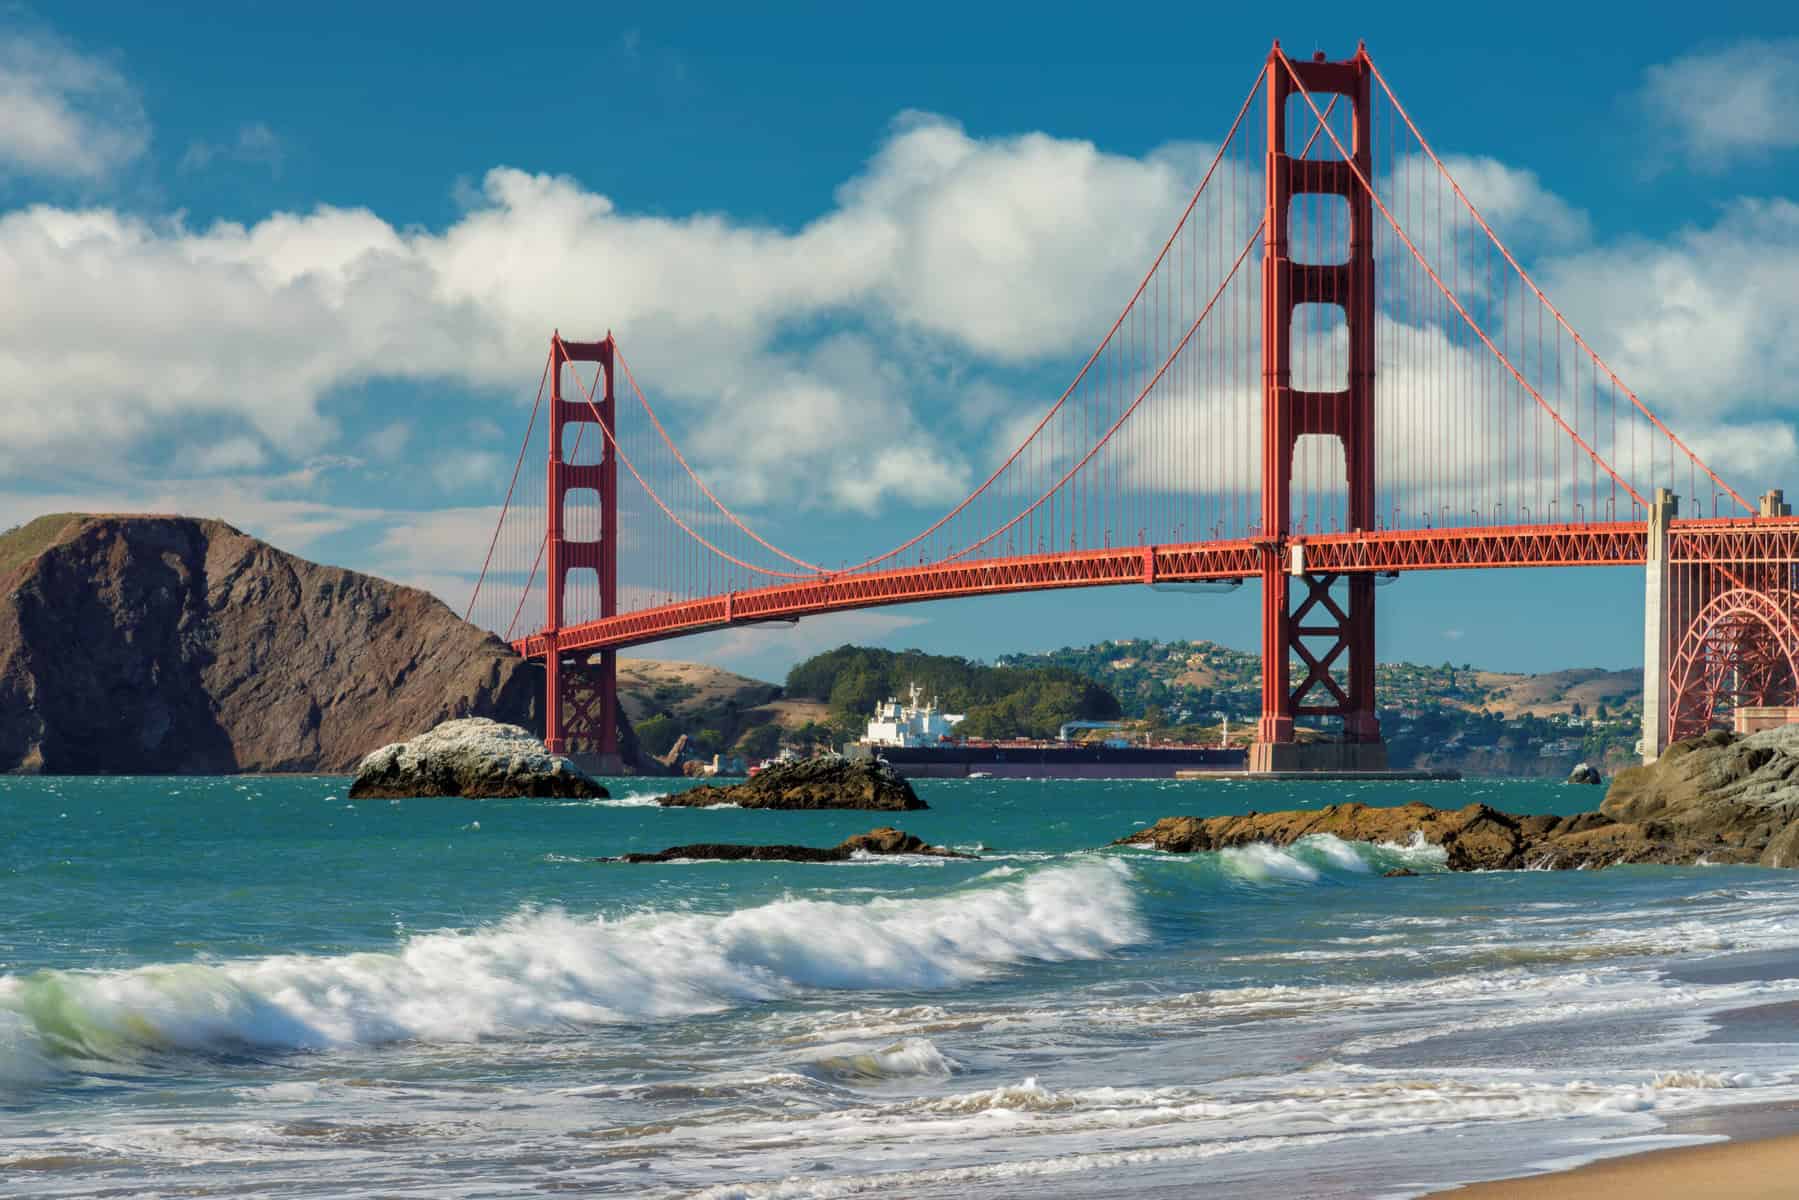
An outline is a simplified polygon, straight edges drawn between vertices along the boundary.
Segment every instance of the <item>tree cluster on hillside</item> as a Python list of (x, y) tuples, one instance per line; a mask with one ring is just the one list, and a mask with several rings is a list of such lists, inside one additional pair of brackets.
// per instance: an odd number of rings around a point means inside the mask
[(784, 691), (789, 698), (821, 700), (829, 704), (833, 726), (852, 736), (859, 736), (879, 701), (905, 695), (913, 682), (948, 711), (967, 714), (958, 731), (977, 738), (1054, 737), (1062, 723), (1073, 720), (1109, 720), (1120, 716), (1120, 702), (1103, 686), (1066, 667), (991, 667), (959, 657), (932, 655), (915, 650), (897, 651), (845, 645), (797, 664), (788, 674)]
[[(1376, 669), (1376, 693), (1390, 761), (1397, 767), (1425, 763), (1501, 773), (1557, 773), (1576, 758), (1613, 765), (1631, 760), (1640, 722), (1640, 698), (1628, 687), (1603, 696), (1590, 706), (1572, 702), (1565, 714), (1522, 712), (1506, 717), (1497, 710), (1503, 697), (1490, 691), (1471, 664), (1424, 664), (1380, 663)], [(1043, 667), (1070, 671), (1104, 686), (1117, 697), (1126, 718), (1143, 720), (1150, 732), (1180, 740), (1204, 740), (1216, 736), (1220, 718), (1247, 728), (1260, 712), (1260, 656), (1204, 641), (1130, 639), (998, 658), (1000, 667)], [(1300, 724), (1335, 729), (1328, 718), (1302, 718)], [(1295, 679), (1303, 677), (1303, 668), (1295, 664)]]

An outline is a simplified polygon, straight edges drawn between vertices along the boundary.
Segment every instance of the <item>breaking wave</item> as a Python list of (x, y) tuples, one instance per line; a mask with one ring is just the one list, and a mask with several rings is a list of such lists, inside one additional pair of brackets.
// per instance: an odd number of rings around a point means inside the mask
[[(1124, 862), (1091, 859), (922, 899), (875, 899), (862, 904), (790, 898), (725, 914), (646, 911), (618, 918), (531, 909), (484, 928), (413, 935), (392, 952), (153, 965), (121, 970), (50, 971), (0, 977), (0, 1080), (30, 1083), (67, 1060), (132, 1061), (163, 1052), (227, 1053), (245, 1049), (310, 1050), (401, 1041), (454, 1042), (721, 1010), (818, 989), (941, 989), (961, 985), (1018, 962), (1096, 959), (1148, 937)], [(871, 1060), (881, 1072), (923, 1055), (902, 1045)]]

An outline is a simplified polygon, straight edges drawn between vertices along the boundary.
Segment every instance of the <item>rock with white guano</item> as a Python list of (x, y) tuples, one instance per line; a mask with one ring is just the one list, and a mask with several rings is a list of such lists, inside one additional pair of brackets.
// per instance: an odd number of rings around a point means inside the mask
[(480, 717), (445, 721), (423, 735), (376, 749), (361, 760), (348, 796), (353, 799), (453, 796), (488, 799), (528, 797), (555, 798), (607, 798), (608, 791), (564, 756), (550, 753), (539, 739), (521, 727)]

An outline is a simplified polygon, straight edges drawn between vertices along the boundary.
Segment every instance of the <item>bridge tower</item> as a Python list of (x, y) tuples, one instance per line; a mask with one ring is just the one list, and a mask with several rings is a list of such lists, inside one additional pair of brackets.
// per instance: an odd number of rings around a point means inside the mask
[[(1302, 435), (1327, 435), (1340, 440), (1346, 469), (1348, 529), (1373, 529), (1375, 508), (1375, 253), (1373, 201), (1349, 163), (1338, 159), (1301, 159), (1288, 152), (1288, 100), (1298, 91), (1283, 65), (1277, 42), (1269, 61), (1265, 89), (1267, 133), (1265, 240), (1262, 266), (1263, 346), (1262, 464), (1262, 712), (1251, 757), (1251, 769), (1379, 769), (1387, 765), (1374, 698), (1374, 579), (1362, 571), (1341, 576), (1307, 572), (1302, 547), (1289, 544), (1294, 448)], [(1333, 304), (1343, 311), (1348, 341), (1348, 386), (1335, 392), (1305, 391), (1292, 386), (1292, 346), (1295, 311), (1302, 304)], [(1372, 179), (1371, 66), (1362, 48), (1348, 61), (1291, 62), (1307, 91), (1345, 97), (1352, 106), (1352, 157), (1363, 179)], [(1347, 259), (1333, 263), (1296, 262), (1290, 254), (1290, 219), (1294, 198), (1308, 194), (1342, 196), (1350, 213)], [(1342, 717), (1342, 743), (1302, 745), (1295, 742), (1294, 718), (1299, 715)], [(1307, 671), (1295, 687), (1289, 665), (1295, 655)], [(1332, 673), (1346, 658), (1346, 685)]]
[[(552, 336), (551, 393), (547, 491), (545, 669), (545, 746), (553, 752), (571, 754), (590, 772), (615, 775), (620, 769), (615, 649), (565, 656), (556, 643), (564, 623), (567, 580), (570, 570), (592, 569), (597, 577), (601, 618), (617, 614), (617, 468), (615, 446), (614, 338), (588, 343), (564, 341), (558, 333)], [(570, 540), (564, 535), (567, 493), (579, 490), (597, 492), (600, 507), (598, 540)], [(595, 362), (602, 374), (602, 395), (596, 402), (564, 400), (562, 385), (563, 366), (575, 362)], [(581, 425), (600, 426), (592, 432), (599, 444), (597, 463), (565, 462), (564, 430)]]

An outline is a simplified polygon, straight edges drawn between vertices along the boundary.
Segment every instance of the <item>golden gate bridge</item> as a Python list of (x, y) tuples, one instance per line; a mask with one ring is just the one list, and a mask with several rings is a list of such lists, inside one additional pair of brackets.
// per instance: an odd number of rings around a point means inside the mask
[[(1374, 685), (1376, 577), (1426, 569), (1626, 565), (1646, 566), (1644, 754), (1705, 729), (1738, 705), (1799, 703), (1799, 525), (1775, 490), (1752, 504), (1720, 477), (1627, 386), (1539, 288), (1433, 150), (1363, 46), (1347, 61), (1291, 60), (1276, 43), (1165, 243), (1117, 318), (1028, 435), (963, 501), (900, 544), (832, 570), (776, 546), (724, 502), (690, 465), (640, 386), (616, 337), (584, 343), (553, 334), (530, 421), (467, 614), (545, 665), (547, 745), (617, 765), (616, 652), (627, 647), (722, 627), (882, 605), (1053, 588), (1257, 579), (1262, 593), (1262, 696), (1252, 770), (1384, 768)], [(1328, 719), (1337, 740), (1297, 742), (1295, 718)]]

